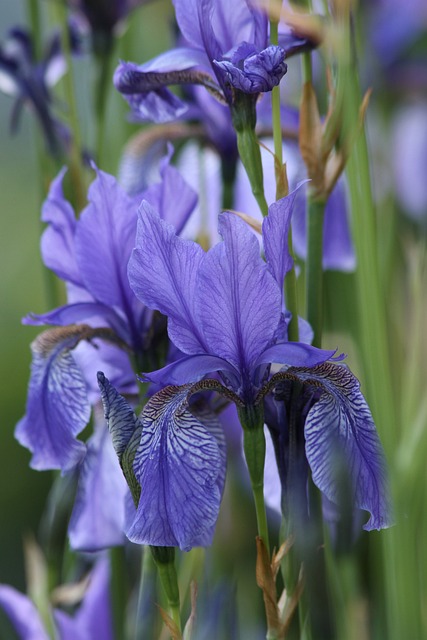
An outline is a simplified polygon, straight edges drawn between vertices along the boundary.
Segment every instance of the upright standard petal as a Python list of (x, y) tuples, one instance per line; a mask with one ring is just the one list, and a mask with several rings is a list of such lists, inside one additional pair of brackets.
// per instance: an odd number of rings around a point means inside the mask
[(61, 469), (65, 472), (75, 467), (81, 460), (85, 452), (85, 445), (75, 438), (85, 427), (90, 417), (90, 407), (87, 397), (87, 388), (81, 373), (70, 352), (78, 343), (84, 332), (81, 327), (73, 327), (48, 330), (41, 334), (32, 344), (33, 358), (27, 403), (26, 414), (17, 425), (15, 435), (19, 442), (33, 453), (30, 466), (38, 470), (53, 469)]
[(107, 305), (118, 306), (130, 315), (130, 307), (133, 296), (127, 280), (127, 266), (125, 257), (130, 255), (136, 234), (137, 212), (137, 201), (129, 197), (112, 176), (98, 170), (96, 178), (89, 188), (88, 198), (89, 204), (82, 213), (76, 233), (76, 253), (80, 271), (85, 287), (93, 295), (96, 300)]
[(258, 357), (271, 341), (280, 319), (281, 292), (260, 255), (258, 241), (243, 221), (230, 213), (220, 215), (219, 229), (224, 241), (210, 250), (201, 266), (197, 284), (197, 295), (198, 313), (202, 322), (203, 332), (209, 348), (209, 352), (223, 358), (233, 364), (243, 377), (249, 376)]
[(81, 279), (75, 256), (75, 240), (76, 220), (74, 211), (70, 203), (63, 196), (62, 181), (66, 170), (65, 167), (52, 182), (47, 198), (43, 204), (41, 220), (49, 225), (44, 232), (41, 239), (41, 251), (44, 264), (63, 280), (72, 282), (81, 287)]
[(140, 209), (136, 245), (131, 257), (128, 271), (130, 284), (137, 298), (150, 308), (156, 309), (168, 317), (168, 333), (175, 345), (185, 353), (192, 354), (204, 352), (203, 339), (197, 325), (194, 304), (197, 271), (205, 256), (201, 247), (196, 243), (177, 237), (173, 227), (160, 219), (159, 215), (147, 202), (143, 202)]
[(363, 529), (369, 530), (386, 528), (392, 524), (390, 500), (383, 450), (368, 406), (360, 390), (359, 380), (344, 366), (332, 363), (325, 363), (311, 370), (297, 369), (291, 370), (304, 383), (322, 387), (324, 392), (309, 412), (305, 424), (306, 453), (314, 482), (327, 498), (336, 504), (340, 502), (340, 483), (337, 465), (344, 465), (353, 493), (352, 497), (355, 507), (368, 511), (371, 515)]
[(169, 144), (168, 153), (160, 162), (160, 169), (161, 181), (148, 187), (142, 196), (158, 211), (161, 218), (174, 226), (177, 234), (181, 232), (197, 202), (197, 194), (184, 179), (179, 171), (169, 163), (173, 152), (173, 147)]
[(270, 205), (268, 212), (268, 216), (263, 220), (262, 227), (262, 232), (265, 255), (268, 267), (282, 291), (285, 274), (292, 268), (293, 260), (289, 252), (288, 239), (288, 235), (293, 211), (293, 207), (297, 190), (295, 190), (287, 196)]
[(180, 387), (167, 387), (153, 396), (145, 407), (140, 419), (142, 426), (140, 443), (134, 461), (134, 471), (142, 490), (136, 515), (127, 532), (128, 537), (133, 542), (158, 546), (178, 546), (187, 552), (194, 546), (206, 546), (211, 543), (220, 505), (224, 481), (224, 456), (216, 439), (188, 409), (187, 398), (191, 384)]

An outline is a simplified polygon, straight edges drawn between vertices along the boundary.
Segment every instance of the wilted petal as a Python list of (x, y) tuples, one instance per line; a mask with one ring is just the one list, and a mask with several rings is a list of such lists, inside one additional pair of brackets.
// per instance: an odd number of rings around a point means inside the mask
[(113, 640), (113, 624), (111, 611), (110, 590), (110, 572), (108, 561), (104, 558), (98, 562), (92, 571), (88, 588), (81, 605), (73, 617), (62, 611), (56, 610), (54, 616), (61, 640), (89, 640), (93, 638), (99, 638), (103, 640)]
[(141, 486), (141, 495), (135, 519), (127, 532), (129, 539), (134, 542), (159, 546), (177, 546), (187, 551), (194, 546), (208, 546), (211, 542), (222, 496), (224, 473), (224, 458), (216, 440), (190, 412), (186, 406), (186, 399), (191, 385), (180, 387), (167, 387), (153, 396), (145, 407), (140, 419), (142, 425), (141, 440), (134, 461), (134, 472)]
[(125, 518), (125, 497), (128, 492), (128, 488), (112, 444), (111, 436), (103, 420), (97, 426), (94, 434), (87, 443), (88, 450), (80, 471), (77, 493), (68, 531), (71, 548), (80, 551), (95, 551), (123, 544), (125, 540), (124, 530)]
[(0, 585), (0, 606), (5, 611), (17, 633), (22, 640), (49, 640), (49, 636), (43, 626), (39, 613), (34, 604), (26, 595), (22, 594), (15, 589), (7, 585)]
[(311, 370), (295, 370), (296, 375), (303, 381), (322, 387), (325, 391), (309, 412), (305, 424), (306, 453), (312, 472), (313, 480), (320, 490), (334, 503), (340, 504), (340, 489), (337, 471), (337, 464), (344, 464), (353, 492), (354, 507), (370, 511), (371, 517), (363, 528), (367, 530), (386, 528), (392, 524), (390, 502), (383, 451), (369, 408), (360, 390), (360, 384), (353, 374), (345, 367), (331, 363), (326, 363)]
[(147, 202), (143, 202), (140, 209), (136, 245), (129, 263), (129, 281), (136, 296), (147, 306), (158, 310), (168, 317), (168, 332), (175, 345), (185, 353), (193, 354), (203, 352), (203, 340), (195, 321), (194, 300), (197, 270), (205, 255), (201, 247), (193, 242), (177, 237), (173, 227), (160, 219), (157, 213)]
[(127, 280), (127, 259), (130, 255), (136, 235), (137, 209), (136, 201), (128, 196), (113, 176), (97, 170), (97, 177), (91, 185), (88, 194), (89, 203), (81, 215), (76, 233), (76, 254), (82, 278), (86, 288), (96, 300), (107, 305), (116, 305), (123, 309), (130, 309), (133, 296)]
[(75, 439), (88, 423), (90, 416), (90, 406), (88, 402), (86, 385), (79, 369), (76, 365), (70, 352), (78, 343), (82, 336), (78, 326), (67, 329), (55, 329), (44, 332), (32, 343), (33, 360), (31, 370), (26, 414), (17, 425), (15, 435), (19, 442), (34, 454), (29, 466), (39, 470), (60, 468), (64, 472), (76, 466), (84, 455), (85, 445)]
[(285, 58), (285, 52), (281, 47), (275, 46), (270, 46), (259, 52), (253, 52), (245, 58), (241, 59), (242, 51), (241, 46), (234, 51), (229, 60), (215, 60), (214, 64), (219, 68), (225, 72), (226, 81), (236, 89), (249, 94), (255, 94), (269, 91), (280, 83), (281, 79), (287, 70), (287, 64), (284, 62)]
[(209, 347), (209, 351), (231, 362), (243, 376), (252, 370), (256, 360), (272, 339), (280, 318), (280, 290), (260, 256), (258, 240), (241, 219), (234, 215), (227, 213), (220, 215), (220, 232), (225, 240), (209, 251), (200, 269), (197, 291), (198, 312), (202, 321), (203, 332)]

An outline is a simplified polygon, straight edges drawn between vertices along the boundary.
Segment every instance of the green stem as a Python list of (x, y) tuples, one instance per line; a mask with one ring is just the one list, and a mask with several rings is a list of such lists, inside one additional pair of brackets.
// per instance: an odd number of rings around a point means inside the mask
[(168, 604), (169, 614), (181, 633), (180, 598), (177, 575), (174, 561), (175, 555), (175, 547), (158, 547), (150, 546), (158, 571), (159, 577), (167, 599)]
[(86, 195), (85, 182), (81, 164), (82, 150), (82, 139), (79, 122), (79, 118), (74, 87), (73, 70), (71, 51), (70, 35), (68, 21), (68, 12), (66, 4), (62, 2), (58, 2), (56, 6), (60, 24), (62, 25), (62, 35), (61, 42), (67, 67), (67, 73), (65, 74), (64, 81), (66, 101), (69, 109), (69, 118), (72, 135), (71, 147), (69, 156), (70, 174), (73, 185), (73, 189), (75, 196), (75, 204), (78, 211), (82, 210), (86, 203)]
[(105, 126), (108, 102), (108, 98), (111, 86), (111, 70), (113, 55), (113, 48), (109, 47), (107, 51), (102, 55), (96, 55), (97, 75), (97, 81), (95, 85), (94, 107), (96, 124), (96, 159), (98, 166), (102, 166), (103, 153), (105, 136)]
[(264, 498), (264, 475), (265, 453), (264, 418), (262, 403), (257, 405), (247, 405), (238, 409), (239, 419), (244, 431), (244, 451), (250, 477), (256, 512), (258, 535), (262, 538), (268, 554), (270, 556), (268, 528)]
[(111, 577), (110, 584), (110, 591), (112, 607), (112, 612), (114, 632), (114, 637), (119, 639), (124, 637), (125, 623), (125, 614), (127, 597), (124, 547), (119, 546), (110, 548)]
[(307, 216), (307, 224), (308, 244), (306, 264), (306, 317), (314, 332), (313, 345), (321, 348), (323, 319), (323, 269), (322, 265), (323, 249), (323, 229), (324, 215), (326, 202), (323, 200), (315, 200), (309, 195), (308, 199)]
[(253, 195), (257, 201), (263, 216), (268, 215), (268, 205), (264, 194), (263, 175), (263, 171), (260, 148), (255, 131), (256, 121), (256, 102), (255, 97), (236, 90), (231, 112), (233, 125), (236, 132), (238, 149), (241, 160), (249, 179)]
[(36, 60), (39, 61), (41, 60), (42, 50), (42, 36), (41, 29), (40, 8), (38, 0), (27, 0), (27, 10), (31, 32), (34, 50), (34, 55)]
[(137, 609), (135, 622), (134, 635), (134, 640), (140, 640), (146, 634), (153, 630), (151, 615), (149, 621), (143, 618), (143, 613), (147, 617), (146, 607), (147, 601), (153, 593), (157, 575), (156, 569), (152, 554), (147, 546), (141, 548), (142, 552), (141, 571), (138, 595)]

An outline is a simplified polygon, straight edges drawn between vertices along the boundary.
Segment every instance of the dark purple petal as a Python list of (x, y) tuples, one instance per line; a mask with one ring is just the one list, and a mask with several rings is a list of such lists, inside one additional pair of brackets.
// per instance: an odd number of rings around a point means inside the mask
[(80, 551), (95, 551), (123, 544), (125, 540), (124, 530), (125, 518), (125, 497), (129, 490), (119, 464), (108, 429), (103, 421), (97, 426), (94, 434), (87, 443), (88, 450), (80, 471), (77, 493), (68, 531), (71, 548)]
[(55, 610), (54, 618), (58, 628), (61, 640), (88, 640), (94, 638), (99, 638), (103, 640), (114, 640), (110, 593), (110, 571), (107, 559), (105, 558), (98, 561), (91, 573), (89, 585), (81, 605), (73, 617), (62, 611)]
[(225, 213), (220, 216), (219, 230), (225, 240), (210, 250), (201, 266), (197, 286), (198, 313), (202, 322), (203, 334), (209, 347), (209, 352), (223, 358), (233, 364), (243, 377), (249, 375), (260, 354), (271, 341), (280, 319), (280, 306), (281, 292), (260, 255), (258, 240), (243, 221), (233, 214)]
[(97, 377), (104, 409), (104, 415), (108, 425), (108, 429), (111, 435), (112, 443), (115, 453), (120, 461), (123, 454), (136, 428), (137, 423), (137, 419), (133, 410), (127, 402), (116, 390), (102, 372), (98, 372)]
[(63, 280), (72, 282), (77, 285), (81, 285), (81, 278), (75, 256), (75, 240), (76, 220), (74, 211), (70, 203), (64, 198), (62, 186), (62, 182), (66, 169), (64, 168), (53, 181), (42, 209), (42, 221), (49, 225), (42, 235), (41, 244), (41, 251), (44, 263), (47, 267), (55, 272), (57, 276)]
[(49, 640), (49, 636), (43, 626), (39, 613), (30, 598), (7, 585), (0, 585), (0, 607), (5, 611), (17, 633), (22, 640)]
[(231, 61), (227, 60), (215, 60), (214, 64), (224, 72), (226, 76), (226, 81), (236, 89), (249, 94), (255, 94), (269, 91), (280, 83), (281, 79), (287, 70), (287, 64), (284, 62), (285, 58), (285, 51), (280, 47), (274, 46), (270, 46), (258, 53), (254, 53), (243, 59), (238, 60), (236, 56), (239, 50), (237, 50)]
[(337, 464), (341, 462), (345, 466), (353, 492), (354, 507), (369, 511), (371, 516), (364, 526), (365, 530), (380, 529), (391, 526), (392, 520), (389, 494), (383, 450), (368, 406), (360, 390), (359, 380), (344, 366), (331, 363), (326, 363), (314, 369), (305, 371), (294, 370), (300, 380), (322, 387), (324, 392), (309, 412), (305, 424), (306, 453), (312, 472), (313, 481), (329, 500), (336, 504), (340, 503), (340, 488), (337, 473)]
[(129, 197), (112, 176), (98, 170), (96, 180), (91, 184), (88, 194), (89, 203), (81, 215), (76, 233), (76, 254), (81, 276), (86, 288), (96, 300), (108, 306), (117, 306), (131, 315), (130, 309), (133, 296), (127, 280), (127, 261), (130, 256), (136, 234), (137, 208), (135, 200)]
[(68, 331), (55, 329), (44, 332), (32, 344), (33, 358), (27, 403), (26, 414), (17, 425), (15, 435), (19, 442), (34, 454), (29, 466), (38, 470), (53, 469), (60, 469), (64, 472), (74, 468), (85, 454), (85, 445), (75, 439), (88, 423), (90, 416), (90, 406), (88, 402), (86, 385), (79, 369), (76, 365), (70, 352), (81, 338), (79, 332), (72, 329)]
[(159, 370), (152, 372), (143, 374), (143, 379), (162, 386), (175, 385), (182, 385), (191, 382), (195, 382), (201, 379), (208, 373), (221, 372), (226, 372), (227, 375), (238, 387), (239, 383), (239, 372), (230, 363), (223, 359), (212, 355), (199, 354), (192, 356), (184, 357), (177, 361), (170, 364)]
[(186, 406), (186, 400), (190, 385), (182, 387), (167, 387), (153, 396), (146, 405), (140, 419), (142, 425), (141, 440), (134, 461), (134, 469), (136, 477), (141, 486), (141, 495), (135, 518), (126, 534), (132, 542), (160, 546), (177, 546), (187, 551), (194, 546), (206, 546), (211, 543), (220, 505), (224, 476), (224, 457), (215, 439), (190, 412)]
[(168, 331), (171, 339), (180, 350), (190, 354), (204, 352), (203, 341), (197, 326), (194, 305), (197, 271), (205, 255), (201, 247), (193, 242), (177, 237), (173, 227), (160, 219), (157, 213), (147, 202), (143, 202), (140, 209), (136, 245), (129, 263), (129, 280), (136, 297), (150, 308), (156, 309), (168, 317)]
[(297, 367), (312, 367), (325, 362), (333, 357), (337, 350), (332, 351), (320, 349), (304, 343), (289, 342), (287, 343), (277, 344), (266, 349), (257, 359), (255, 366), (270, 363), (282, 364)]

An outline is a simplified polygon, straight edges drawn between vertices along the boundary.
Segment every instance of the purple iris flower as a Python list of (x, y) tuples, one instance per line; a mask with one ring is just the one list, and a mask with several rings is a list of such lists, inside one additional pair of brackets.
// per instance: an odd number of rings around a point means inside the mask
[[(104, 366), (118, 387), (125, 393), (135, 388), (130, 357), (141, 363), (156, 339), (161, 339), (163, 323), (134, 296), (127, 279), (127, 265), (134, 243), (137, 220), (136, 213), (141, 196), (129, 197), (112, 176), (98, 170), (88, 194), (89, 203), (78, 220), (62, 192), (63, 171), (53, 182), (42, 212), (42, 220), (49, 225), (44, 233), (41, 246), (44, 263), (67, 283), (68, 303), (43, 315), (31, 315), (25, 319), (27, 324), (60, 326), (42, 334), (32, 344), (33, 359), (26, 414), (16, 428), (16, 438), (34, 454), (30, 465), (38, 470), (56, 468), (67, 471), (75, 467), (85, 454), (85, 445), (75, 438), (87, 424), (90, 414), (90, 402), (99, 397), (91, 392), (91, 374), (96, 384), (96, 370)], [(160, 210), (164, 218), (175, 223), (179, 232), (196, 202), (196, 195), (187, 185), (176, 169), (170, 166), (168, 156), (161, 166), (162, 181), (149, 187), (143, 196)]]
[[(113, 640), (113, 632), (109, 588), (109, 567), (107, 559), (102, 559), (96, 564), (91, 573), (89, 585), (83, 600), (73, 616), (58, 609), (53, 610), (56, 631), (61, 640), (86, 640), (90, 638), (100, 637), (106, 640)], [(10, 619), (18, 635), (21, 640), (48, 640), (50, 636), (36, 607), (29, 597), (24, 595), (7, 585), (0, 585), (0, 604)]]
[(287, 69), (285, 57), (311, 46), (307, 40), (294, 36), (286, 41), (286, 49), (279, 46), (268, 46), (268, 20), (266, 14), (253, 7), (248, 0), (237, 0), (231, 3), (225, 0), (174, 0), (176, 17), (184, 42), (183, 46), (169, 51), (142, 65), (122, 62), (116, 70), (114, 77), (115, 86), (129, 102), (134, 119), (165, 122), (179, 118), (186, 114), (188, 107), (183, 101), (166, 88), (171, 85), (194, 84), (204, 85), (213, 95), (230, 106), (234, 104), (236, 91), (256, 96), (261, 92), (269, 91), (280, 82)]
[[(156, 211), (146, 202), (141, 205), (136, 246), (129, 264), (129, 280), (138, 298), (149, 307), (168, 315), (168, 335), (184, 356), (156, 372), (144, 374), (145, 379), (166, 387), (152, 397), (138, 420), (127, 403), (100, 373), (99, 378), (106, 417), (111, 431), (123, 434), (115, 451), (129, 462), (128, 473), (139, 488), (136, 513), (128, 528), (134, 542), (185, 548), (210, 542), (221, 499), (220, 488), (225, 471), (221, 464), (220, 447), (213, 434), (194, 418), (189, 401), (191, 395), (207, 388), (218, 390), (232, 398), (238, 407), (255, 408), (276, 381), (269, 367), (273, 364), (287, 367), (279, 376), (298, 377), (303, 385), (311, 374), (324, 391), (317, 399), (312, 420), (308, 420), (305, 435), (307, 455), (317, 486), (328, 496), (335, 497), (336, 485), (330, 469), (331, 459), (329, 444), (343, 452), (356, 471), (353, 477), (356, 504), (371, 511), (372, 517), (367, 528), (386, 526), (387, 492), (384, 478), (382, 452), (371, 417), (355, 380), (350, 385), (349, 400), (335, 381), (346, 371), (335, 363), (327, 363), (336, 352), (317, 349), (307, 344), (287, 342), (283, 328), (283, 278), (293, 263), (287, 249), (287, 234), (296, 192), (269, 207), (269, 214), (263, 223), (264, 246), (267, 263), (262, 260), (257, 239), (241, 219), (228, 212), (220, 216), (219, 226), (223, 241), (205, 253), (196, 243), (178, 237), (172, 227), (160, 219)], [(321, 367), (329, 367), (332, 374), (322, 381)], [(323, 439), (321, 448), (316, 445), (317, 434)], [(365, 431), (375, 435), (364, 438)], [(202, 380), (208, 374), (215, 379)]]
[[(15, 103), (12, 111), (11, 124), (12, 131), (16, 131), (23, 105), (28, 104), (34, 111), (40, 124), (49, 151), (54, 155), (59, 155), (69, 138), (67, 128), (55, 118), (52, 113), (53, 102), (50, 89), (60, 78), (65, 73), (65, 61), (61, 51), (59, 34), (55, 34), (49, 41), (45, 52), (41, 60), (36, 60), (31, 35), (26, 29), (14, 28), (9, 31), (7, 38), (0, 46), (0, 91), (15, 98)], [(75, 29), (70, 27), (72, 53), (79, 53), (79, 38)]]

